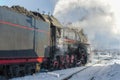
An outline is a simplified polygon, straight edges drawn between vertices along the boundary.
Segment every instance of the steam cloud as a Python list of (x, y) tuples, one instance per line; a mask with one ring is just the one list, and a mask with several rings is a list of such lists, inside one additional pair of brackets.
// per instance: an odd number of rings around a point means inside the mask
[[(94, 47), (102, 49), (115, 48), (120, 48), (120, 34), (119, 29), (120, 31), (119, 24), (117, 24), (119, 20), (117, 17), (118, 17), (117, 13), (113, 4), (112, 5), (112, 0), (59, 0), (58, 1), (56, 4), (53, 15), (61, 21), (61, 23), (65, 23), (72, 22), (72, 24), (78, 27), (82, 27), (87, 35), (90, 42), (90, 44), (94, 45)], [(113, 0), (113, 1), (117, 1), (115, 0)]]

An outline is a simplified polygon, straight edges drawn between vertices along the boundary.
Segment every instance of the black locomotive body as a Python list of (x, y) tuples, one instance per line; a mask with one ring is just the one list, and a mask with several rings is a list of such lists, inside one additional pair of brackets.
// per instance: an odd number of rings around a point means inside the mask
[[(47, 15), (38, 13), (36, 12), (32, 12), (28, 13), (24, 8), (22, 11), (18, 10), (22, 7), (15, 6), (11, 8), (5, 7), (0, 7), (0, 74), (5, 76), (10, 77), (22, 76), (27, 74), (31, 74), (40, 71), (40, 67), (51, 70), (52, 69), (60, 69), (75, 66), (81, 65), (81, 63), (84, 64), (86, 64), (88, 59), (87, 46), (86, 42), (83, 38), (83, 37), (86, 39), (83, 34), (83, 33), (76, 32), (72, 29), (64, 29), (62, 25), (59, 23), (57, 19), (52, 16)], [(72, 35), (74, 35), (74, 38), (70, 38), (68, 37)]]

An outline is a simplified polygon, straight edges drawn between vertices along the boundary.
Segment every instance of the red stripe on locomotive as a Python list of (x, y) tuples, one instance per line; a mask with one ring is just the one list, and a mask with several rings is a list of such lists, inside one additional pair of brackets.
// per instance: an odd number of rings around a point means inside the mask
[(39, 32), (43, 32), (49, 34), (49, 32), (43, 30), (31, 28), (27, 26), (23, 26), (18, 24), (16, 24), (9, 22), (0, 20), (0, 24), (4, 24), (12, 26), (21, 28), (29, 30), (35, 30)]
[(22, 63), (35, 62), (39, 62), (39, 63), (43, 62), (43, 58), (45, 57), (40, 57), (36, 58), (28, 58), (30, 59), (26, 58), (20, 59), (21, 58), (17, 59), (12, 58), (14, 59), (2, 59), (0, 60), (0, 64), (9, 64)]

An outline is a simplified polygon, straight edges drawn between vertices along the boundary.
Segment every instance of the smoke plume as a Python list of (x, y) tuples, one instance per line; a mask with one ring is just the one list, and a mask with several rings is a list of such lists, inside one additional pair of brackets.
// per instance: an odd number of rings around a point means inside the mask
[(114, 48), (120, 48), (120, 34), (119, 29), (120, 31), (119, 25), (120, 15), (117, 13), (119, 13), (115, 5), (117, 5), (114, 3), (112, 3), (118, 0), (58, 0), (58, 2), (57, 2), (53, 13), (55, 17), (59, 19), (62, 24), (72, 23), (73, 25), (78, 27), (79, 28), (83, 28), (85, 33), (87, 34), (90, 44), (97, 48), (103, 49)]

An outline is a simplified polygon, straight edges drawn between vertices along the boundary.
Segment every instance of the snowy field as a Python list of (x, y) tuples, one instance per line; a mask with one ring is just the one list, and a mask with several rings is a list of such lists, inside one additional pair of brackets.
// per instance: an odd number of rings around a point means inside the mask
[[(96, 64), (92, 66), (91, 65), (90, 63), (89, 65), (82, 67), (72, 68), (64, 70), (60, 70), (51, 72), (38, 73), (33, 75), (23, 77), (10, 79), (11, 80), (62, 80), (66, 77), (74, 73), (79, 70), (83, 70), (82, 69), (87, 67), (90, 66), (90, 67), (82, 71), (81, 71), (78, 73), (72, 76), (69, 80), (120, 80), (120, 59), (116, 58), (117, 59), (111, 59), (109, 58), (104, 60), (100, 63)], [(94, 61), (93, 63), (95, 63)]]

